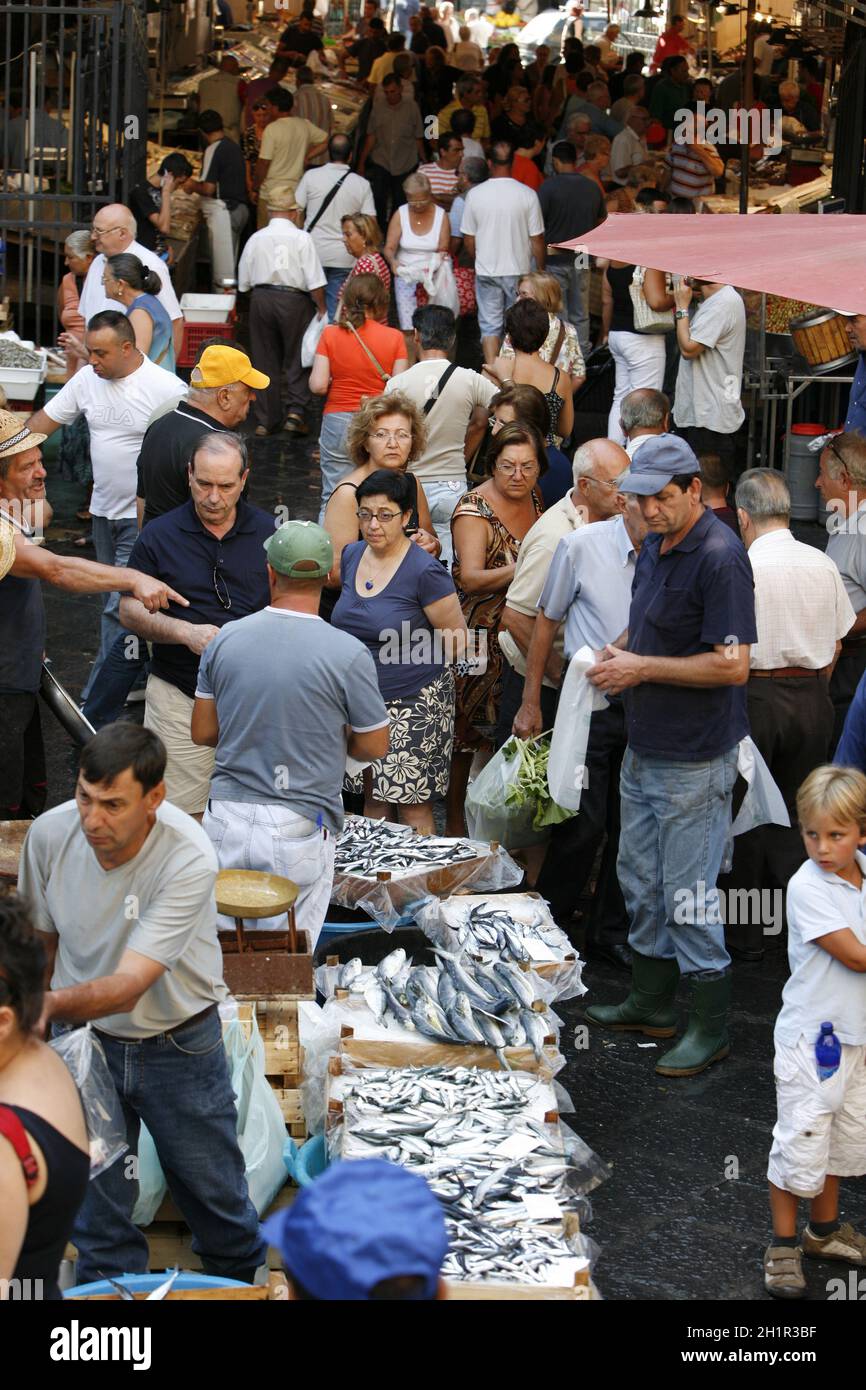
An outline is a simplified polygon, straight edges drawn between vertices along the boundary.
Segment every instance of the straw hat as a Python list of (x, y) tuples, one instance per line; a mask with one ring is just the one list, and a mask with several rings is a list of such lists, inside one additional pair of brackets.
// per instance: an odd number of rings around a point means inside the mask
[(15, 560), (15, 528), (0, 513), (0, 581), (8, 574)]
[(12, 456), (29, 450), (42, 444), (48, 436), (31, 431), (27, 425), (21, 423), (21, 416), (3, 409), (0, 413), (0, 463)]

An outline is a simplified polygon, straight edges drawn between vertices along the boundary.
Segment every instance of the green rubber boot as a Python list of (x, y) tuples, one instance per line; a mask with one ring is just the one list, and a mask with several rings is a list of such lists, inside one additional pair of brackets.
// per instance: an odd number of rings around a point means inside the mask
[(656, 1066), (655, 1071), (663, 1076), (684, 1077), (698, 1074), (715, 1062), (728, 1056), (730, 1050), (727, 1026), (727, 1016), (731, 992), (731, 971), (726, 971), (708, 979), (695, 979), (692, 985), (692, 998), (687, 1030), (676, 1046), (662, 1056)]
[(679, 968), (676, 960), (646, 957), (632, 950), (632, 983), (628, 997), (619, 1005), (594, 1005), (586, 1011), (585, 1017), (588, 1022), (620, 1031), (636, 1031), (651, 1037), (668, 1038), (676, 1034), (677, 1017), (673, 1002), (679, 979)]

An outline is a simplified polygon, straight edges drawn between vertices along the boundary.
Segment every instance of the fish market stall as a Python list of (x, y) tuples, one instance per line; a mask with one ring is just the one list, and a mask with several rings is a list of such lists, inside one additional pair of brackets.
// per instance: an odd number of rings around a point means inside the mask
[(341, 907), (362, 910), (387, 931), (409, 918), (428, 898), (449, 895), (459, 887), (496, 891), (518, 884), (524, 872), (499, 844), (418, 834), (411, 827), (349, 815), (336, 845), (334, 881), (331, 902)]
[(608, 1168), (561, 1119), (548, 1084), (525, 1072), (493, 1072), (471, 1067), (391, 1068), (357, 1067), (341, 1059), (333, 1075), (328, 1104), (327, 1143), (331, 1160), (351, 1160), (378, 1155), (422, 1175), (443, 1205), (451, 1245), (442, 1270), (443, 1277), (460, 1283), (523, 1284), (564, 1288), (586, 1282), (598, 1247), (580, 1231), (592, 1212), (586, 1195), (608, 1176)]

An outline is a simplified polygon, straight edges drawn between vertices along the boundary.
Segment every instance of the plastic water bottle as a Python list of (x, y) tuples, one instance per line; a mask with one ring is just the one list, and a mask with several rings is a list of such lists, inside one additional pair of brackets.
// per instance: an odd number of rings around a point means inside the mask
[(834, 1033), (832, 1022), (821, 1023), (821, 1030), (815, 1045), (815, 1054), (818, 1072), (819, 1080), (823, 1081), (833, 1076), (838, 1069), (841, 1058), (841, 1045)]

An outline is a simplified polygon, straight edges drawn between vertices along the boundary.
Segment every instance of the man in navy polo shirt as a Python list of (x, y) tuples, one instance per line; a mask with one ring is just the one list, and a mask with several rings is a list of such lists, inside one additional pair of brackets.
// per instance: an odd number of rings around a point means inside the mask
[(187, 587), (178, 590), (190, 599), (187, 610), (173, 604), (155, 621), (136, 600), (121, 605), (121, 621), (126, 628), (154, 644), (144, 721), (165, 742), (168, 758), (165, 776), (167, 800), (200, 820), (207, 803), (214, 758), (213, 749), (194, 745), (190, 730), (200, 655), (224, 624), (264, 609), (270, 597), (263, 544), (274, 532), (274, 516), (246, 503), (241, 496), (249, 475), (246, 447), (239, 434), (214, 431), (204, 434), (193, 452), (189, 470), (190, 501), (150, 522), (140, 534), (130, 557), (130, 565), (152, 576), (182, 575)]
[(684, 439), (666, 433), (649, 439), (636, 455), (622, 489), (637, 496), (649, 531), (636, 564), (628, 629), (587, 674), (602, 691), (624, 695), (629, 743), (621, 771), (621, 835), (617, 869), (630, 921), (629, 944), (632, 951), (632, 988), (622, 1005), (590, 1007), (586, 1016), (591, 1023), (668, 1038), (676, 1032), (675, 996), (680, 974), (692, 977), (692, 1002), (686, 1034), (657, 1064), (656, 1071), (667, 1076), (692, 1076), (728, 1054), (727, 1012), (730, 995), (730, 958), (726, 950), (716, 882), (731, 829), (731, 807), (739, 741), (748, 734), (746, 692), (751, 644), (757, 640), (752, 572), (743, 545), (730, 529), (702, 504), (698, 460)]

